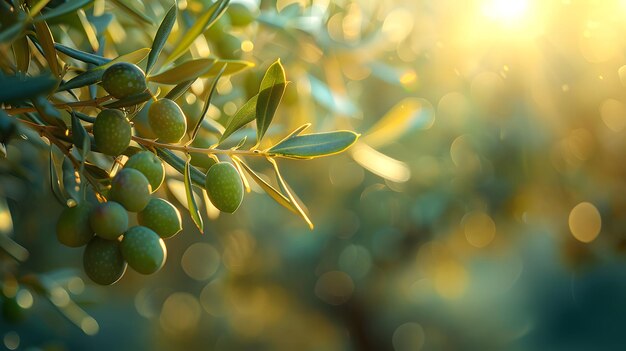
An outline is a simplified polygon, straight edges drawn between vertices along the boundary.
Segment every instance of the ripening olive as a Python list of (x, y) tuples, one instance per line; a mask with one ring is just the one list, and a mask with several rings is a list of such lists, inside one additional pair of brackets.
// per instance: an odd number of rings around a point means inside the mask
[(172, 204), (166, 200), (159, 198), (152, 198), (144, 210), (138, 213), (137, 218), (138, 223), (142, 226), (148, 227), (157, 233), (162, 238), (169, 238), (175, 235), (182, 230), (181, 215), (177, 208)]
[(181, 140), (185, 134), (187, 126), (187, 122), (184, 114), (180, 107), (172, 100), (165, 98), (154, 102), (151, 105), (148, 112), (149, 124), (153, 131), (160, 141), (167, 143), (175, 143)]
[(113, 156), (117, 156), (124, 152), (130, 143), (131, 137), (131, 124), (121, 111), (113, 109), (107, 109), (100, 112), (97, 116), (96, 120), (93, 125), (93, 133), (96, 145), (99, 151), (102, 153)]
[(152, 274), (159, 270), (165, 263), (167, 254), (165, 245), (162, 238), (152, 230), (146, 227), (140, 226), (130, 227), (124, 235), (121, 245), (122, 252), (124, 257), (130, 266), (136, 271), (142, 274)]
[(151, 187), (147, 178), (138, 170), (131, 168), (124, 168), (116, 174), (112, 181), (111, 188), (109, 194), (111, 200), (118, 202), (126, 208), (126, 210), (133, 212), (138, 212), (144, 209), (150, 200)]
[(95, 282), (102, 285), (110, 285), (116, 282), (122, 277), (125, 272), (127, 265), (122, 254), (119, 241), (115, 240), (108, 240), (95, 236), (86, 246), (83, 256), (83, 264), (85, 272), (90, 279)]
[(225, 162), (221, 162), (212, 166), (207, 173), (205, 187), (210, 200), (213, 205), (221, 211), (231, 213), (235, 212), (240, 205), (243, 199), (244, 190), (242, 180), (237, 170), (232, 164)]
[(142, 151), (131, 156), (123, 168), (131, 168), (140, 171), (148, 180), (154, 193), (161, 185), (163, 183), (165, 175), (165, 169), (162, 162), (154, 153), (147, 151)]
[(100, 238), (111, 240), (116, 239), (124, 233), (128, 227), (128, 215), (125, 208), (119, 203), (112, 201), (97, 204), (92, 210), (89, 218), (91, 227)]
[(102, 86), (109, 94), (119, 99), (144, 92), (147, 88), (145, 76), (144, 72), (137, 66), (131, 63), (125, 62), (120, 62), (112, 65), (105, 70), (102, 77)]
[(56, 233), (59, 242), (70, 247), (78, 247), (86, 245), (95, 234), (90, 226), (89, 219), (91, 208), (89, 204), (85, 203), (69, 208), (64, 209), (60, 216), (56, 226)]

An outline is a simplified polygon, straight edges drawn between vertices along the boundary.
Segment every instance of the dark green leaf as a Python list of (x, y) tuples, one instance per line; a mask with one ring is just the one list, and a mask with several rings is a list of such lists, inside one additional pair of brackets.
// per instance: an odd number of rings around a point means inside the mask
[(89, 116), (83, 113), (77, 111), (73, 111), (74, 115), (81, 120), (82, 120), (89, 123), (94, 123), (96, 119), (95, 117)]
[(103, 65), (108, 63), (112, 60), (101, 56), (71, 48), (61, 44), (55, 42), (54, 46), (56, 50), (68, 56), (80, 61), (87, 63), (93, 64), (98, 66)]
[(146, 74), (151, 73), (150, 72), (157, 60), (165, 44), (174, 25), (176, 21), (177, 13), (177, 7), (176, 2), (170, 9), (165, 16), (160, 25), (157, 31), (153, 41), (152, 49), (148, 57), (146, 69)]
[[(184, 174), (185, 165), (185, 161), (169, 150), (164, 148), (158, 148), (157, 146), (156, 150), (157, 154), (160, 158), (171, 166), (181, 174)], [(199, 187), (204, 188), (205, 184), (206, 175), (194, 167), (190, 167), (191, 180), (193, 184)]]
[(342, 152), (355, 143), (359, 135), (351, 131), (334, 131), (334, 132), (300, 135), (284, 140), (269, 149), (268, 153), (272, 155), (300, 159), (307, 159), (330, 155)]
[(17, 100), (22, 101), (40, 95), (46, 95), (52, 91), (57, 84), (57, 80), (49, 74), (45, 74), (33, 77), (0, 76), (0, 103), (9, 103)]
[(189, 88), (197, 79), (198, 78), (194, 78), (187, 81), (182, 82), (177, 85), (173, 88), (166, 94), (165, 98), (172, 100), (175, 100), (186, 92)]
[(66, 130), (66, 126), (58, 109), (52, 105), (52, 104), (45, 96), (40, 95), (32, 99), (32, 101), (37, 111), (40, 118), (46, 122), (46, 124), (56, 126)]
[(284, 69), (279, 60), (276, 60), (267, 70), (261, 84), (258, 96), (258, 100), (256, 106), (257, 142), (258, 144), (260, 142), (270, 125), (275, 113), (284, 93), (286, 85), (286, 81)]
[(73, 12), (90, 4), (94, 0), (73, 0), (71, 1), (66, 1), (55, 7), (49, 10), (44, 12), (39, 16), (34, 18), (35, 22), (45, 21), (51, 19)]
[(219, 140), (220, 143), (226, 139), (232, 134), (247, 124), (251, 122), (255, 119), (256, 113), (256, 108), (258, 97), (258, 95), (255, 95), (242, 106), (236, 113), (232, 118), (227, 125), (225, 130)]
[(164, 84), (176, 84), (196, 78), (207, 72), (215, 63), (215, 59), (209, 58), (202, 58), (200, 59), (195, 59), (184, 62), (158, 74), (152, 76), (148, 76), (147, 80), (152, 82)]
[(83, 156), (83, 161), (85, 156), (90, 150), (91, 143), (90, 140), (89, 135), (74, 112), (72, 112), (72, 135), (73, 141), (76, 146), (82, 150)]
[(198, 207), (195, 200), (193, 192), (192, 185), (190, 169), (190, 162), (191, 158), (188, 156), (186, 163), (185, 161), (184, 176), (184, 182), (189, 212), (194, 223), (197, 227), (202, 234), (203, 232), (203, 221)]
[(189, 29), (175, 47), (168, 57), (166, 62), (171, 62), (186, 52), (189, 47), (197, 37), (205, 31), (215, 22), (216, 22), (225, 11), (228, 6), (230, 0), (219, 0), (210, 6), (204, 14), (196, 20), (195, 24)]
[(103, 105), (103, 107), (110, 108), (120, 108), (137, 105), (149, 100), (152, 96), (149, 91), (144, 91), (144, 92), (126, 97)]
[(49, 165), (50, 179), (50, 183), (52, 191), (56, 198), (62, 205), (66, 205), (67, 196), (65, 192), (64, 186), (62, 182), (63, 166), (63, 161), (65, 157), (60, 149), (56, 145), (52, 144), (50, 146), (50, 161)]
[(207, 112), (210, 106), (212, 98), (216, 88), (218, 82), (224, 71), (225, 65), (215, 78), (210, 89), (205, 102), (204, 101), (204, 106), (201, 112), (200, 117), (197, 123), (192, 130), (190, 138), (189, 143), (193, 142), (205, 118)]

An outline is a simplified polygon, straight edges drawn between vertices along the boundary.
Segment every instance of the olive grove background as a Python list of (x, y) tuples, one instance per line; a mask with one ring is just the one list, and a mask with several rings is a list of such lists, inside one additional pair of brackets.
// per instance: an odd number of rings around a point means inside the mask
[[(273, 129), (283, 134), (308, 121), (316, 131), (351, 129), (363, 134), (356, 145), (341, 155), (310, 161), (280, 160), (283, 174), (307, 206), (314, 230), (254, 186), (235, 215), (203, 210), (205, 234), (199, 234), (186, 211), (181, 178), (171, 177), (158, 193), (182, 208), (184, 232), (168, 241), (168, 261), (156, 275), (143, 276), (129, 270), (121, 281), (110, 287), (95, 286), (83, 275), (80, 251), (57, 244), (53, 228), (62, 208), (49, 190), (48, 153), (31, 138), (12, 139), (0, 164), (0, 247), (10, 251), (28, 250), (28, 259), (22, 263), (0, 251), (2, 297), (1, 344), (8, 349), (49, 350), (559, 350), (614, 350), (625, 344), (626, 302), (625, 228), (626, 195), (626, 1), (561, 0), (353, 0), (233, 0), (227, 14), (192, 44), (191, 56), (249, 60), (256, 66), (221, 80), (208, 117), (224, 123), (254, 93), (265, 69), (279, 57), (290, 81)], [(153, 35), (172, 1), (98, 0), (50, 26), (57, 42), (87, 51), (92, 34), (106, 39), (105, 56), (112, 57), (151, 45)], [(175, 41), (212, 2), (206, 1), (178, 0), (179, 18), (170, 41)], [(180, 100), (186, 113), (203, 108), (193, 89)], [(38, 292), (33, 281), (45, 285), (49, 293)]]

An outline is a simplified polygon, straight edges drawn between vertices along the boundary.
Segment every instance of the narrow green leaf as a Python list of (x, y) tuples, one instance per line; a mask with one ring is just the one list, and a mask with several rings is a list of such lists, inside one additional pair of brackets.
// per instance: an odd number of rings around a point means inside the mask
[(42, 95), (39, 95), (32, 99), (33, 104), (37, 111), (40, 118), (45, 121), (46, 124), (56, 126), (63, 129), (67, 128), (59, 110), (55, 107), (52, 104), (47, 98)]
[(286, 193), (291, 203), (297, 211), (300, 216), (308, 225), (311, 230), (313, 230), (314, 226), (312, 222), (306, 213), (293, 194), (288, 185), (280, 173), (279, 168), (275, 160), (271, 158), (267, 158), (269, 162), (273, 165), (276, 175), (282, 190)]
[(194, 78), (180, 83), (173, 88), (166, 94), (165, 98), (172, 100), (175, 100), (185, 93), (190, 87), (197, 79), (198, 78)]
[(254, 67), (256, 65), (252, 62), (240, 60), (235, 60), (219, 59), (213, 67), (206, 73), (202, 75), (203, 78), (212, 77), (219, 73), (224, 66), (226, 67), (223, 73), (224, 76), (226, 76), (237, 73), (248, 68)]
[(89, 153), (91, 145), (89, 135), (74, 112), (72, 112), (72, 119), (71, 123), (72, 129), (72, 136), (74, 144), (79, 148), (82, 149), (84, 154)]
[(28, 77), (6, 76), (0, 75), (0, 103), (9, 103), (15, 101), (22, 101), (40, 95), (46, 95), (53, 90), (57, 84), (57, 80), (49, 74), (44, 74), (34, 77)]
[(80, 50), (74, 49), (58, 43), (55, 43), (54, 46), (56, 50), (66, 55), (82, 62), (93, 64), (98, 66), (107, 64), (112, 60), (98, 55), (94, 54), (85, 52)]
[(185, 34), (175, 47), (168, 57), (166, 62), (172, 62), (186, 52), (189, 47), (197, 37), (209, 28), (212, 24), (218, 20), (220, 16), (224, 13), (230, 1), (231, 0), (219, 0), (212, 5), (206, 11)]
[(136, 8), (134, 4), (130, 2), (123, 0), (110, 0), (114, 3), (121, 8), (132, 17), (133, 17), (147, 24), (152, 25), (154, 21), (149, 17), (141, 10)]
[(184, 170), (184, 182), (189, 212), (194, 223), (197, 227), (202, 234), (203, 232), (203, 221), (199, 210), (194, 197), (192, 186), (191, 176), (190, 169), (190, 156), (188, 155)]
[(49, 160), (49, 169), (50, 183), (51, 189), (56, 198), (62, 205), (66, 206), (67, 197), (62, 180), (63, 168), (63, 164), (64, 156), (61, 150), (55, 145), (51, 143), (50, 147)]
[[(167, 149), (158, 147), (154, 149), (156, 150), (157, 154), (160, 158), (171, 166), (177, 171), (181, 174), (184, 174), (185, 165), (185, 161), (183, 160), (171, 151)], [(203, 189), (205, 185), (206, 175), (194, 167), (190, 167), (191, 180), (193, 184)]]
[(117, 108), (117, 109), (125, 107), (134, 106), (142, 103), (149, 100), (152, 96), (149, 91), (144, 91), (144, 92), (126, 97), (103, 105), (103, 107), (110, 108)]
[(73, 0), (71, 1), (66, 1), (59, 5), (49, 10), (44, 12), (39, 16), (35, 17), (34, 20), (36, 22), (46, 21), (75, 11), (79, 9), (84, 7), (95, 0)]
[(41, 46), (45, 58), (49, 65), (50, 69), (55, 77), (59, 77), (59, 68), (57, 56), (56, 51), (54, 47), (54, 39), (50, 30), (46, 22), (43, 21), (39, 22), (35, 22), (34, 25), (37, 36), (38, 41)]
[(225, 68), (225, 65), (222, 69), (214, 79), (208, 94), (199, 118), (196, 124), (193, 129), (190, 138), (188, 145), (194, 140), (205, 118), (207, 112), (210, 106), (213, 95), (216, 89), (217, 84), (223, 73)]
[(258, 96), (258, 101), (256, 107), (257, 142), (258, 144), (265, 134), (270, 125), (275, 113), (284, 93), (286, 85), (286, 81), (285, 72), (280, 60), (276, 60), (267, 70), (261, 84)]
[(96, 118), (77, 111), (73, 111), (73, 114), (79, 119), (89, 123), (95, 123)]
[(296, 208), (293, 205), (290, 200), (277, 190), (265, 181), (257, 174), (246, 164), (241, 160), (238, 157), (237, 160), (243, 168), (260, 187), (273, 199), (282, 206), (295, 213), (298, 213)]
[(335, 131), (333, 132), (299, 135), (285, 140), (275, 145), (267, 151), (271, 155), (299, 159), (308, 159), (336, 154), (342, 152), (355, 143), (359, 135), (351, 131)]
[(176, 21), (177, 15), (177, 5), (178, 4), (174, 3), (165, 16), (160, 25), (157, 31), (153, 41), (152, 49), (148, 57), (146, 72), (148, 75), (156, 62), (165, 44), (174, 25)]
[(150, 51), (150, 48), (143, 48), (121, 56), (109, 62), (84, 72), (73, 78), (69, 81), (61, 85), (57, 90), (58, 91), (73, 89), (97, 83), (101, 80), (102, 76), (107, 68), (113, 64), (119, 62), (124, 62), (139, 63), (147, 56)]
[(406, 98), (399, 102), (372, 126), (368, 131), (364, 133), (363, 141), (373, 147), (378, 147), (397, 140), (404, 135), (418, 128), (427, 128), (431, 126), (434, 121), (434, 112), (432, 105), (423, 103), (422, 99), (414, 98)]
[(195, 59), (184, 62), (160, 73), (152, 76), (148, 76), (146, 80), (153, 82), (163, 84), (169, 84), (173, 85), (196, 78), (207, 72), (215, 63), (215, 59), (209, 58), (203, 58), (199, 59)]
[(225, 130), (219, 140), (220, 144), (222, 142), (235, 132), (247, 124), (251, 122), (255, 119), (256, 113), (256, 107), (258, 99), (258, 95), (255, 95), (242, 106), (236, 113), (232, 118), (227, 125)]
[(204, 130), (210, 133), (217, 134), (215, 135), (221, 136), (223, 133), (225, 129), (219, 122), (210, 118), (206, 118), (202, 121), (201, 128)]
[(12, 46), (16, 64), (17, 68), (20, 72), (27, 73), (30, 63), (30, 49), (27, 36), (24, 36), (14, 41)]

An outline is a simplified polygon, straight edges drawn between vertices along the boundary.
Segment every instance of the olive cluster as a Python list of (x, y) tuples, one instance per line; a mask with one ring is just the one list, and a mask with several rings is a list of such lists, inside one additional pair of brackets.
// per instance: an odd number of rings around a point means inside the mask
[[(159, 188), (164, 179), (164, 166), (159, 158), (148, 151), (142, 151), (130, 157), (123, 168), (113, 178), (107, 201), (93, 205), (88, 203), (65, 209), (62, 213), (56, 227), (57, 238), (63, 244), (70, 247), (85, 247), (83, 258), (85, 272), (94, 282), (105, 285), (112, 284), (122, 277), (128, 265), (139, 273), (152, 274), (159, 270), (165, 263), (167, 252), (163, 239), (171, 238), (182, 230), (181, 215), (176, 207), (166, 200), (150, 196), (154, 191)], [(136, 212), (138, 225), (129, 227), (128, 212)]]
[[(105, 201), (94, 205), (86, 202), (64, 210), (58, 221), (56, 230), (58, 241), (69, 247), (85, 247), (83, 258), (84, 270), (94, 282), (104, 285), (112, 284), (121, 279), (128, 265), (141, 274), (153, 274), (165, 264), (167, 252), (163, 239), (170, 238), (182, 230), (181, 217), (175, 206), (163, 199), (151, 196), (164, 182), (165, 172), (164, 163), (151, 151), (141, 151), (131, 156), (120, 171), (113, 178)], [(231, 163), (219, 162), (205, 154), (197, 153), (192, 155), (192, 163), (207, 170), (205, 187), (210, 200), (220, 211), (232, 213), (241, 205), (244, 191), (241, 176), (238, 171)], [(177, 103), (166, 98), (147, 103), (147, 125), (140, 119), (135, 121), (135, 129), (142, 131), (142, 136), (152, 138), (162, 143), (178, 143), (187, 132), (187, 118)], [(127, 150), (132, 138), (132, 125), (124, 113), (116, 109), (104, 109), (97, 116), (92, 129), (97, 151), (110, 156), (119, 156)], [(117, 63), (110, 66), (103, 74), (102, 85), (109, 94), (120, 99), (145, 92), (147, 88), (144, 72), (138, 66), (128, 63)], [(128, 212), (136, 212), (138, 225), (129, 227)], [(198, 139), (194, 145), (201, 147), (210, 147), (208, 139)]]

